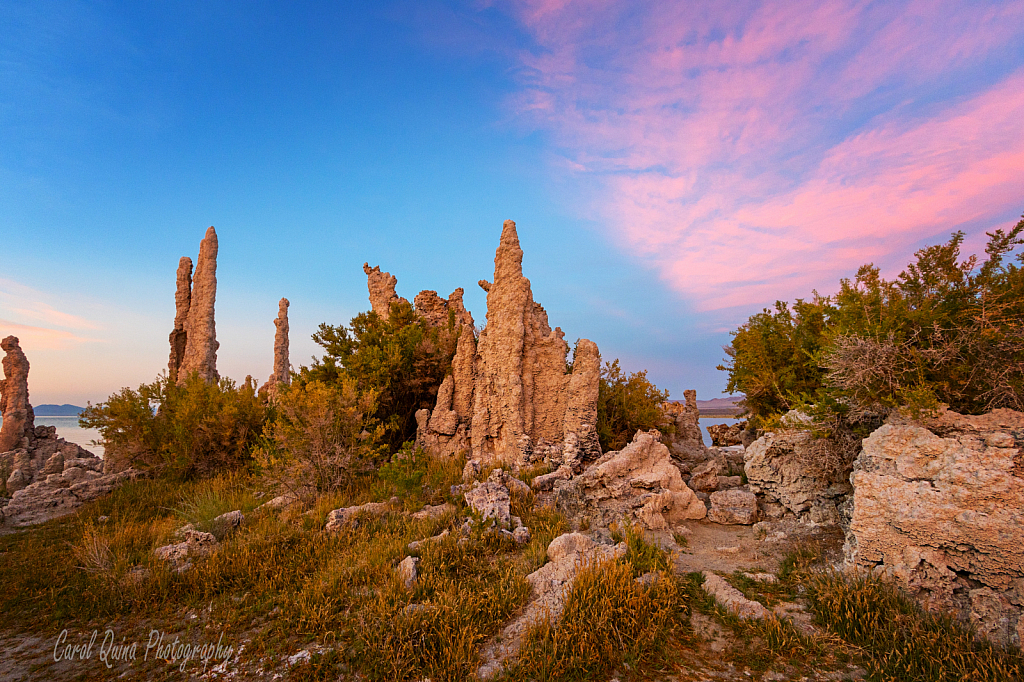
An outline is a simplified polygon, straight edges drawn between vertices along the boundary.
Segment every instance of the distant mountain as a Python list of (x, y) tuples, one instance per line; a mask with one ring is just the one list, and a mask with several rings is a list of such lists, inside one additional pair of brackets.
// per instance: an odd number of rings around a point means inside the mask
[(741, 395), (720, 398), (716, 398), (709, 400), (698, 400), (696, 401), (698, 408), (724, 408), (733, 407), (745, 397)]
[(49, 404), (42, 404), (44, 405), (33, 406), (33, 411), (36, 416), (78, 416), (85, 408), (68, 404), (59, 405)]

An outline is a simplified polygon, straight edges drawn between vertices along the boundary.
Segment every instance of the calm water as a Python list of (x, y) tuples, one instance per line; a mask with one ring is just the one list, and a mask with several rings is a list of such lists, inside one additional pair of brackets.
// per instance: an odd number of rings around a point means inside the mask
[(699, 421), (701, 428), (704, 444), (711, 447), (711, 439), (707, 429), (708, 426), (722, 424), (733, 424), (742, 421), (738, 419), (725, 417), (701, 417)]
[[(90, 443), (94, 440), (99, 440), (100, 436), (98, 430), (81, 428), (78, 424), (78, 418), (70, 416), (38, 416), (34, 419), (36, 425), (56, 426), (58, 436), (83, 447), (97, 455), (102, 457), (104, 453), (102, 446), (95, 446)], [(701, 417), (700, 424), (705, 445), (710, 446), (712, 441), (706, 429), (709, 425), (738, 423), (739, 419), (720, 417)]]
[[(101, 457), (105, 454), (102, 446), (95, 446), (90, 443), (94, 440), (99, 440), (100, 434), (96, 429), (84, 429), (79, 426), (77, 416), (35, 416), (35, 425), (56, 426), (58, 436), (78, 445)], [(2, 418), (0, 418), (0, 424), (2, 424)]]

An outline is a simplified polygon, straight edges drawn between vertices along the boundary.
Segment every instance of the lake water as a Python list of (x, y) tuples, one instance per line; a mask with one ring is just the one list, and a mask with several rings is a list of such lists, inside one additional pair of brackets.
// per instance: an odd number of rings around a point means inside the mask
[[(92, 446), (92, 441), (100, 439), (100, 433), (95, 429), (85, 429), (79, 426), (77, 416), (35, 416), (35, 425), (57, 426), (57, 436), (78, 445), (101, 457), (105, 454), (102, 446)], [(0, 418), (0, 425), (2, 425), (2, 418)]]
[(722, 417), (701, 417), (699, 421), (702, 433), (704, 444), (710, 447), (712, 444), (710, 436), (706, 428), (711, 425), (726, 424), (731, 425), (744, 420), (734, 418)]
[[(95, 429), (83, 429), (78, 424), (78, 417), (72, 416), (36, 416), (35, 425), (57, 426), (57, 435), (68, 441), (79, 445), (101, 457), (105, 454), (102, 446), (94, 446), (91, 442), (100, 438), (99, 432)], [(711, 446), (711, 440), (706, 428), (710, 425), (723, 424), (732, 424), (742, 421), (734, 418), (718, 417), (702, 417), (699, 421), (705, 445)]]

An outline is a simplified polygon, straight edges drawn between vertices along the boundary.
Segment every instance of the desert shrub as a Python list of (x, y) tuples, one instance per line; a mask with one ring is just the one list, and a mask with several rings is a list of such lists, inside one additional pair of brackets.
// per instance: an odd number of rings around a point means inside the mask
[(209, 475), (220, 471), (242, 467), (251, 461), (251, 450), (261, 432), (268, 413), (266, 405), (257, 397), (254, 383), (248, 381), (240, 386), (225, 378), (217, 382), (206, 382), (193, 373), (181, 387), (164, 376), (135, 390), (124, 388), (96, 406), (90, 404), (79, 418), (80, 426), (100, 431), (107, 456), (119, 468), (130, 466), (151, 469), (159, 473), (184, 478)]
[(793, 407), (832, 402), (838, 414), (886, 413), (904, 405), (916, 412), (932, 410), (942, 403), (961, 413), (976, 414), (998, 407), (1024, 409), (1024, 271), (1019, 265), (1024, 254), (1009, 258), (1015, 248), (1024, 243), (1024, 219), (1007, 232), (1000, 229), (989, 234), (985, 260), (960, 256), (965, 233), (955, 232), (947, 243), (923, 248), (894, 280), (885, 280), (873, 264), (862, 266), (853, 279), (842, 279), (838, 292), (829, 298), (816, 295), (810, 303), (798, 300), (791, 310), (784, 302), (751, 318), (734, 332), (722, 370), (729, 371), (728, 390), (746, 393), (744, 404), (756, 426), (763, 426)]
[(433, 409), (438, 389), (451, 365), (460, 331), (452, 313), (447, 325), (433, 326), (417, 314), (409, 302), (393, 303), (389, 319), (385, 320), (373, 312), (361, 313), (352, 319), (349, 326), (321, 324), (313, 339), (326, 350), (322, 359), (315, 359), (311, 367), (302, 367), (296, 379), (299, 384), (318, 380), (330, 384), (347, 377), (354, 380), (357, 391), (376, 394), (376, 417), (386, 428), (385, 441), (392, 453), (414, 436), (416, 429), (415, 412), (422, 408)]
[(266, 425), (261, 443), (255, 452), (256, 460), (264, 474), (276, 483), (307, 499), (319, 493), (338, 489), (350, 482), (353, 476), (370, 470), (378, 464), (383, 454), (379, 441), (384, 437), (384, 428), (374, 416), (376, 391), (359, 392), (353, 379), (342, 375), (331, 384), (320, 381), (298, 382), (279, 390), (275, 403), (275, 416)]
[(659, 390), (647, 377), (646, 370), (627, 374), (620, 369), (618, 358), (602, 367), (599, 387), (597, 425), (599, 440), (603, 451), (619, 450), (629, 443), (636, 431), (656, 428), (663, 423), (661, 404), (668, 399), (668, 392)]

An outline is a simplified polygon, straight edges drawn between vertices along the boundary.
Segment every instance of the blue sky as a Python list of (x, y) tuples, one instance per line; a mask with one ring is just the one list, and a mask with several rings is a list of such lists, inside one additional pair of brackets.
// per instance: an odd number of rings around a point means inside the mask
[(30, 358), (32, 402), (98, 402), (120, 387), (152, 380), (166, 365), (177, 259), (195, 255), (206, 226), (215, 225), (220, 238), (217, 315), (220, 373), (237, 379), (270, 374), (276, 300), (291, 299), (292, 364), (305, 363), (318, 349), (308, 338), (320, 322), (343, 323), (367, 306), (363, 261), (397, 275), (400, 296), (434, 288), (443, 296), (461, 285), (476, 320), (484, 321), (484, 294), (474, 283), (490, 276), (502, 220), (516, 219), (535, 296), (570, 340), (585, 336), (630, 370), (644, 369), (676, 398), (693, 386), (703, 399), (720, 395), (726, 376), (715, 369), (732, 328), (773, 300), (829, 290), (867, 260), (897, 271), (916, 249), (963, 227), (977, 249), (986, 230), (1014, 222), (1023, 209), (1024, 7), (1021, 3), (737, 3), (723, 11), (717, 3), (529, 2), (240, 3), (6, 2), (0, 14), (0, 335), (17, 334)]

